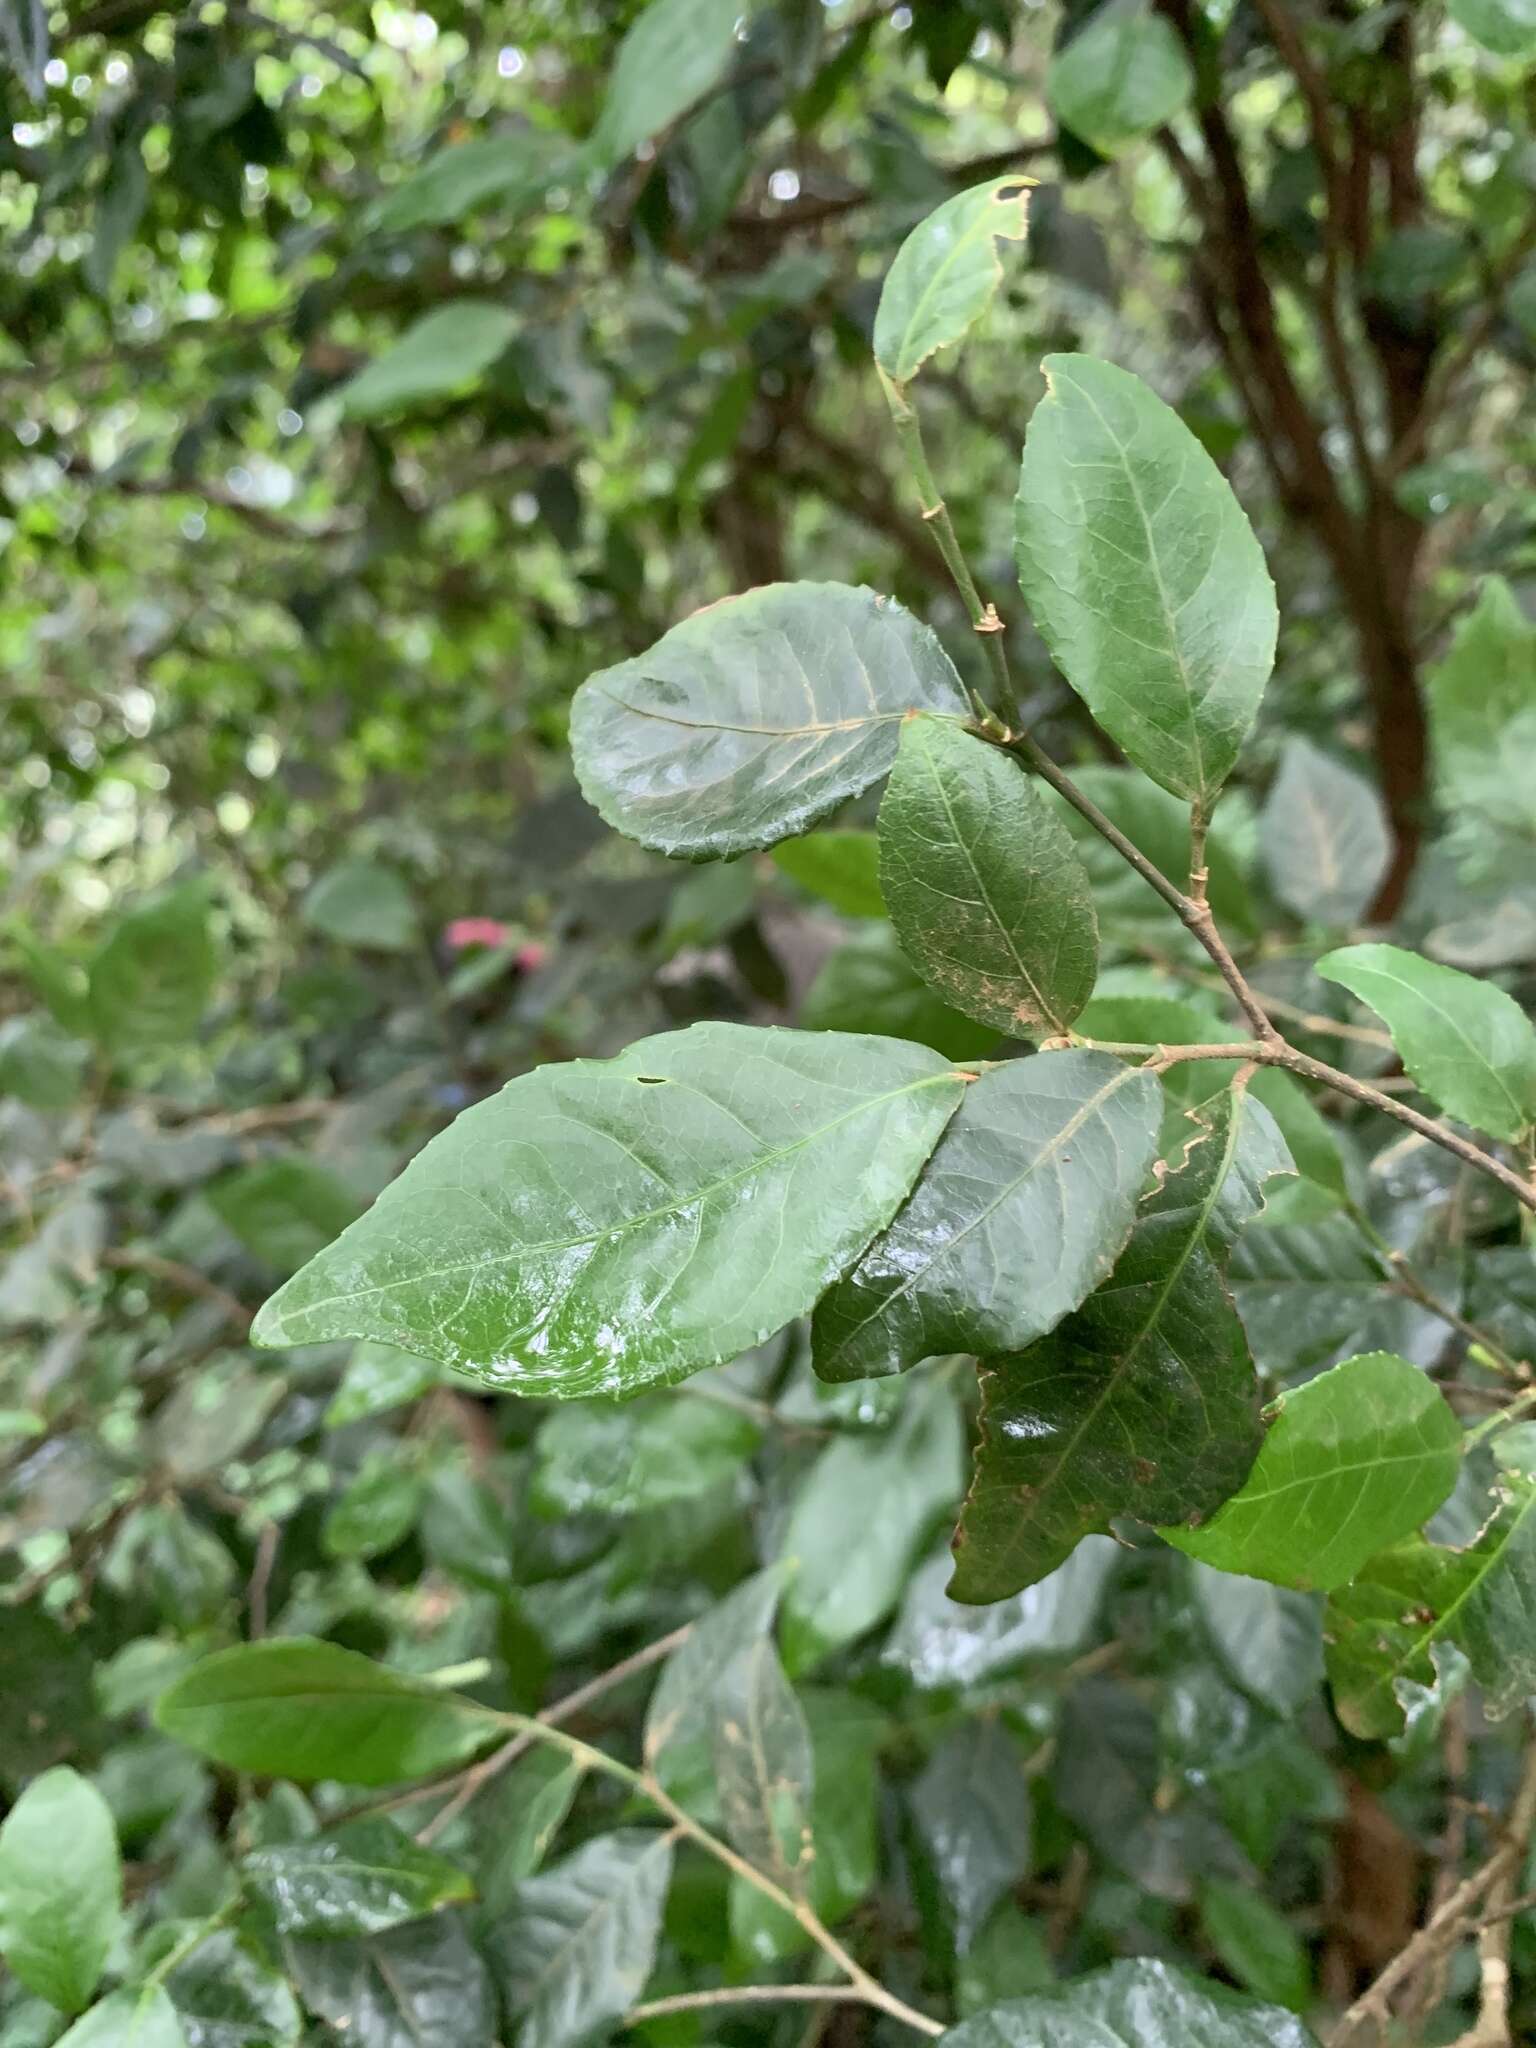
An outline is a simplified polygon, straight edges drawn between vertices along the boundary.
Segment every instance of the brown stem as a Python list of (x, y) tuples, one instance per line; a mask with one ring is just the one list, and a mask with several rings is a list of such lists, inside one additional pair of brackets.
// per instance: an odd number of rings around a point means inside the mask
[(854, 1985), (795, 1984), (791, 1985), (725, 1986), (658, 1998), (632, 2008), (624, 2024), (632, 2026), (645, 2020), (679, 2012), (715, 2008), (743, 2003), (809, 2003), (866, 2002), (864, 1991)]

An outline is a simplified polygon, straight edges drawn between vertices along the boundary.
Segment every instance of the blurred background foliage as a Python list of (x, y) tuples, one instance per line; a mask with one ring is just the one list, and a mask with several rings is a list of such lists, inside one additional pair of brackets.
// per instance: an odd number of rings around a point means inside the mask
[[(0, 0), (0, 673), (1, 1480), (5, 1783), (68, 1760), (101, 1784), (131, 1860), (132, 1941), (216, 1908), (239, 1855), (311, 1824), (294, 1803), (219, 1779), (145, 1727), (144, 1706), (196, 1650), (280, 1623), (424, 1670), (470, 1662), (494, 1697), (529, 1708), (695, 1615), (799, 1527), (838, 1547), (809, 1694), (817, 1757), (882, 1756), (832, 1830), (870, 1956), (953, 2013), (1113, 1955), (1152, 1948), (1294, 2004), (1345, 1999), (1408, 1938), (1439, 1847), (1443, 1794), (1496, 1797), (1510, 1760), (1441, 1702), (1397, 1753), (1339, 1736), (1289, 1595), (1239, 1613), (1179, 1559), (1093, 1550), (1069, 1586), (964, 1619), (928, 1556), (960, 1477), (912, 1428), (907, 1387), (817, 1388), (794, 1341), (621, 1413), (475, 1401), (378, 1346), (258, 1358), (241, 1344), (252, 1310), (462, 1105), (524, 1069), (707, 1015), (883, 1030), (977, 1050), (897, 952), (855, 845), (689, 869), (611, 838), (573, 787), (563, 735), (574, 686), (717, 596), (785, 576), (868, 582), (919, 609), (975, 676), (977, 650), (894, 459), (868, 357), (878, 283), (905, 231), (945, 195), (1015, 167), (1036, 179), (1031, 234), (982, 341), (922, 382), (928, 435), (958, 528), (1004, 613), (1029, 718), (1139, 839), (1169, 830), (1157, 793), (1127, 778), (1006, 598), (1017, 453), (1048, 349), (1087, 349), (1137, 371), (1177, 408), (1234, 480), (1281, 587), (1281, 660), (1243, 776), (1218, 817), (1213, 894), (1268, 996), (1376, 1072), (1381, 1048), (1299, 958), (1318, 934), (1393, 920), (1406, 942), (1529, 991), (1536, 959), (1536, 477), (1536, 79), (1530, 11), (1517, 0), (909, 0), (655, 0), (339, 5)], [(1498, 1200), (1392, 1129), (1292, 1119), (1304, 1179), (1238, 1255), (1237, 1291), (1261, 1365), (1278, 1380), (1385, 1343), (1428, 1365), (1464, 1353), (1473, 1312), (1529, 1357), (1536, 1293)], [(1100, 999), (1212, 1001), (1189, 954), (1131, 875), (1098, 871), (1109, 964)], [(794, 1941), (695, 1871), (667, 1925), (671, 1982), (773, 1966)], [(440, 2038), (298, 1975), (305, 2009), (367, 2043), (495, 2039), (491, 2009)], [(177, 1994), (192, 2045), (298, 2040), (272, 1957), (249, 1954), (269, 2015), (228, 2022)], [(51, 2041), (64, 2022), (19, 1992), (0, 2011), (4, 2048)], [(494, 1893), (496, 1826), (472, 1814), (444, 1840)], [(1008, 1816), (975, 1813), (1002, 1739)], [(804, 2014), (720, 2023), (797, 2040)]]

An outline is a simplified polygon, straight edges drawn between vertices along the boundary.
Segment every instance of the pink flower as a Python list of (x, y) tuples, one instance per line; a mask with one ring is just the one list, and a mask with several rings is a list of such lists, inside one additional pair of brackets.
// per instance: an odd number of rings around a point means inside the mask
[(473, 946), (489, 948), (501, 947), (509, 943), (513, 935), (510, 927), (498, 920), (482, 916), (455, 918), (444, 930), (444, 939), (450, 950), (456, 953)]

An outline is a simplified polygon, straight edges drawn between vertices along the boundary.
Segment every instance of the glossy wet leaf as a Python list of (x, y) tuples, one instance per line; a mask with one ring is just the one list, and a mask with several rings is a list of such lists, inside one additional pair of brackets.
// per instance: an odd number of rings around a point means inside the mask
[(1316, 973), (1347, 988), (1384, 1020), (1405, 1068), (1422, 1090), (1451, 1115), (1497, 1138), (1514, 1139), (1536, 1122), (1536, 1027), (1513, 997), (1495, 985), (1389, 944), (1368, 944), (1336, 950), (1317, 961)]
[(1054, 1990), (1003, 2003), (951, 2029), (943, 2038), (950, 2048), (1316, 2048), (1316, 2038), (1293, 2014), (1161, 1962), (1141, 1960), (1116, 1963)]
[(189, 2048), (298, 2048), (304, 2024), (299, 2005), (286, 1979), (226, 1928), (207, 1936), (170, 1974), (165, 1983)]
[(1112, 157), (1174, 118), (1188, 103), (1194, 91), (1194, 74), (1172, 25), (1142, 0), (1111, 0), (1052, 58), (1045, 84), (1047, 101), (1059, 122), (1103, 155)]
[(945, 1591), (953, 1569), (948, 1551), (924, 1563), (912, 1578), (899, 1616), (890, 1633), (882, 1661), (906, 1673), (919, 1688), (970, 1687), (1011, 1670), (1066, 1661), (1083, 1650), (1093, 1635), (1104, 1592), (1119, 1551), (1109, 1538), (1090, 1536), (1052, 1574), (1010, 1598), (981, 1608), (952, 1601)]
[(495, 1739), (501, 1724), (491, 1711), (334, 1644), (310, 1638), (273, 1639), (214, 1652), (173, 1684), (156, 1702), (155, 1721), (166, 1734), (229, 1768), (308, 1782), (328, 1778), (355, 1785), (381, 1785), (426, 1775), (470, 1757)]
[(1244, 1482), (1260, 1446), (1258, 1386), (1222, 1270), (1238, 1224), (1262, 1207), (1265, 1180), (1288, 1169), (1288, 1156), (1267, 1112), (1247, 1098), (1225, 1095), (1210, 1105), (1183, 1157), (1150, 1196), (1110, 1278), (1065, 1323), (1027, 1350), (983, 1360), (980, 1443), (957, 1537), (953, 1598), (979, 1602), (1010, 1596), (1058, 1567), (1084, 1534), (1105, 1529), (1116, 1514), (1164, 1523), (1209, 1514)]
[(411, 892), (396, 870), (374, 861), (353, 858), (331, 867), (318, 878), (302, 899), (299, 913), (310, 928), (324, 936), (361, 949), (393, 952), (406, 951), (420, 942), (420, 930)]
[(799, 1020), (805, 1029), (847, 1032), (870, 1032), (930, 1046), (954, 1061), (988, 1058), (1000, 1048), (997, 1033), (952, 1009), (931, 989), (908, 958), (890, 925), (880, 922), (858, 931), (826, 959), (800, 1005)]
[(1084, 355), (1045, 358), (1048, 390), (1029, 423), (1016, 506), (1016, 556), (1021, 584), (1040, 632), (1064, 676), (1135, 765), (1176, 796), (1209, 803), (1233, 768), (1273, 665), (1277, 627), (1276, 595), (1262, 553), (1232, 489), (1188, 427), (1135, 376)]
[(305, 1344), (341, 1336), (383, 1339), (463, 1370), (493, 1386), (564, 1397), (631, 1390), (734, 1357), (805, 1311), (896, 1211), (966, 1085), (937, 1054), (892, 1040), (704, 1024), (635, 1043), (616, 1059), (547, 1066), (514, 1081), (423, 1149), (367, 1215), (263, 1307), (252, 1334), (262, 1344)]
[(190, 2048), (175, 2007), (163, 1989), (157, 1987), (146, 1990), (131, 1988), (116, 1990), (84, 2014), (57, 2040), (56, 2048)]
[(753, 1574), (693, 1625), (688, 1636), (670, 1656), (652, 1695), (643, 1728), (646, 1763), (673, 1795), (693, 1811), (700, 1799), (712, 1800), (716, 1790), (713, 1738), (721, 1676), (771, 1628), (788, 1574), (780, 1566)]
[(307, 2007), (359, 2048), (493, 2048), (499, 2037), (494, 1993), (488, 1971), (455, 1914), (444, 1913), (365, 1939), (290, 1942), (284, 1954)]
[(1449, 817), (1465, 825), (1470, 816), (1527, 838), (1536, 834), (1536, 631), (1507, 582), (1497, 576), (1485, 579), (1476, 603), (1458, 625), (1444, 658), (1428, 673), (1427, 688), (1436, 783)]
[(887, 913), (878, 878), (879, 844), (876, 834), (864, 831), (825, 829), (779, 843), (772, 852), (775, 865), (795, 883), (845, 915), (863, 918), (883, 918)]
[(90, 1027), (101, 1043), (114, 1050), (183, 1044), (194, 1037), (210, 1001), (219, 973), (220, 955), (211, 931), (207, 891), (199, 884), (188, 884), (128, 910), (117, 922), (89, 964), (88, 1007)]
[(1312, 1701), (1323, 1678), (1322, 1602), (1317, 1596), (1196, 1564), (1192, 1572), (1195, 1604), (1220, 1660), (1237, 1684), (1269, 1711), (1283, 1715), (1298, 1713)]
[(998, 1719), (977, 1719), (962, 1722), (938, 1747), (911, 1790), (912, 1811), (952, 1915), (957, 1948), (967, 1950), (997, 1901), (1030, 1870), (1032, 1807), (1019, 1749)]
[(714, 1692), (713, 1752), (724, 1831), (734, 1847), (756, 1868), (769, 1874), (784, 1889), (798, 1892), (815, 1853), (809, 1824), (814, 1777), (810, 1733), (803, 1709), (788, 1682), (771, 1638), (764, 1634), (740, 1649), (720, 1676)]
[(1268, 1414), (1268, 1429), (1258, 1459), (1240, 1491), (1200, 1527), (1165, 1530), (1167, 1540), (1211, 1566), (1303, 1589), (1331, 1590), (1351, 1578), (1373, 1555), (1417, 1531), (1450, 1495), (1461, 1465), (1462, 1428), (1442, 1393), (1421, 1370), (1388, 1352), (1378, 1352), (1354, 1358), (1280, 1396)]
[(652, 1970), (673, 1857), (672, 1839), (661, 1831), (624, 1830), (592, 1840), (556, 1866), (520, 1886), (515, 1909), (496, 1936), (492, 1956), (512, 2013), (519, 2016), (521, 2048), (573, 2048), (637, 2004)]
[(720, 78), (734, 53), (741, 11), (737, 0), (650, 0), (628, 29), (614, 61), (592, 143), (597, 160), (612, 167), (689, 110)]
[(587, 798), (613, 828), (663, 853), (705, 859), (765, 847), (807, 829), (884, 775), (894, 762), (902, 716), (912, 709), (963, 715), (966, 706), (954, 667), (932, 632), (894, 600), (841, 583), (776, 583), (712, 604), (676, 625), (646, 653), (593, 676), (581, 686), (572, 705), (571, 740), (577, 775)]
[(1009, 1062), (974, 1081), (899, 1215), (818, 1305), (813, 1320), (813, 1357), (823, 1379), (846, 1380), (891, 1373), (943, 1352), (1021, 1350), (1075, 1309), (1107, 1273), (1124, 1244), (1156, 1145), (1163, 1102), (1156, 1078), (1103, 1054), (1073, 1049)]
[(508, 347), (518, 329), (518, 317), (503, 305), (465, 298), (433, 308), (416, 320), (394, 344), (363, 368), (340, 389), (342, 412), (354, 419), (375, 420), (454, 397), (475, 385)]
[(294, 1843), (253, 1851), (240, 1866), (245, 1883), (269, 1906), (279, 1934), (309, 1938), (370, 1935), (424, 1916), (444, 1905), (470, 1899), (474, 1889), (467, 1874), (447, 1858), (419, 1844), (385, 1815), (360, 1817), (337, 1828)]
[(902, 945), (932, 987), (955, 1009), (1008, 1036), (1046, 1037), (1064, 1033), (1091, 993), (1098, 966), (1097, 925), (1089, 882), (1067, 833), (1036, 783), (1007, 755), (949, 721), (920, 716), (904, 721), (897, 758), (879, 814), (880, 886)]
[(783, 1603), (782, 1637), (787, 1666), (794, 1675), (867, 1632), (888, 1615), (901, 1595), (911, 1562), (941, 1516), (951, 1508), (963, 1485), (963, 1434), (952, 1387), (937, 1376), (908, 1388), (894, 1424), (878, 1436), (841, 1438), (822, 1451), (794, 1500), (781, 1541), (781, 1555), (792, 1570)]
[(1287, 740), (1279, 771), (1266, 799), (1260, 821), (1260, 839), (1272, 886), (1279, 900), (1304, 920), (1334, 926), (1351, 926), (1367, 911), (1390, 864), (1392, 842), (1385, 809), (1375, 789), (1361, 775), (1302, 737)]
[(0, 1825), (0, 1956), (20, 1984), (65, 2012), (76, 2013), (86, 2006), (99, 1981), (121, 1922), (122, 1873), (113, 1816), (99, 1791), (71, 1768), (60, 1766), (32, 1779)]
[(1027, 233), (1029, 191), (1026, 179), (1003, 177), (975, 187), (944, 202), (907, 236), (887, 274), (877, 309), (873, 335), (874, 355), (883, 372), (898, 385), (907, 383), (935, 351), (960, 340), (988, 310), (1003, 275), (999, 241), (1022, 241)]
[(659, 1394), (630, 1403), (583, 1403), (560, 1410), (545, 1423), (539, 1434), (529, 1501), (537, 1512), (552, 1519), (563, 1514), (590, 1513), (629, 1515), (702, 1493), (737, 1471), (757, 1447), (762, 1432), (751, 1416), (702, 1396)]
[(1509, 1714), (1536, 1686), (1536, 1482), (1506, 1474), (1491, 1520), (1468, 1546), (1454, 1549), (1417, 1540), (1380, 1553), (1347, 1585), (1333, 1593), (1326, 1612), (1327, 1668), (1338, 1717), (1353, 1734), (1380, 1740), (1400, 1732), (1405, 1724), (1400, 1684), (1435, 1686), (1434, 1645), (1449, 1642), (1466, 1656), (1483, 1691), (1486, 1712), (1496, 1718)]

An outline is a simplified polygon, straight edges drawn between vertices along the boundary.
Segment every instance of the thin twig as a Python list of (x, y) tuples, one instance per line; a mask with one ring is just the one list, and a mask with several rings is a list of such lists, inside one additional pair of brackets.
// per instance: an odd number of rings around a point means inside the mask
[(663, 1997), (632, 2008), (626, 2017), (625, 2025), (634, 2025), (649, 2019), (680, 2012), (748, 2003), (865, 2003), (864, 1993), (855, 1985), (793, 1985), (726, 1986)]
[(248, 1628), (250, 1641), (258, 1640), (265, 1634), (268, 1616), (268, 1595), (281, 1537), (281, 1525), (273, 1519), (262, 1524), (257, 1543), (256, 1554), (247, 1592)]

